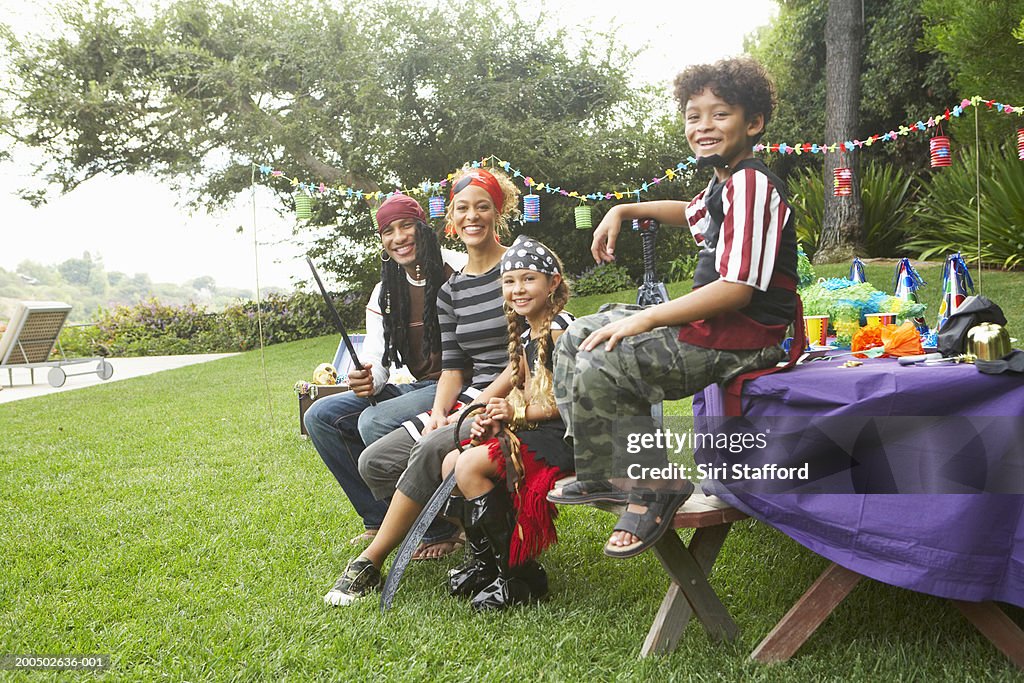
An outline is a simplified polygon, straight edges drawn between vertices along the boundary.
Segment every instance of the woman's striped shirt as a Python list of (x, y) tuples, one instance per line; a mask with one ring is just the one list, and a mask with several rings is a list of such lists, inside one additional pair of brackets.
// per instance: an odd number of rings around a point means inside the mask
[(443, 370), (464, 370), (464, 384), (482, 389), (499, 376), (508, 364), (508, 330), (504, 310), (499, 265), (480, 275), (456, 273), (442, 287), (439, 293), (437, 307), (441, 333)]

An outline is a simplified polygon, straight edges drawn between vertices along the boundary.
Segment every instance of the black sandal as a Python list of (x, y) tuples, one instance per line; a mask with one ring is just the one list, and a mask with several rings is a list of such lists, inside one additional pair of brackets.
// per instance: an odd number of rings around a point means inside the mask
[(547, 494), (547, 500), (552, 503), (566, 505), (587, 504), (601, 502), (617, 504), (626, 504), (629, 493), (615, 487), (609, 482), (605, 480), (587, 482), (576, 480), (558, 489), (554, 489)]
[[(694, 491), (694, 485), (687, 481), (683, 489), (679, 491), (661, 493), (648, 490), (630, 492), (627, 505), (613, 530), (627, 532), (640, 539), (627, 546), (612, 546), (610, 538), (604, 547), (604, 553), (610, 557), (627, 558), (638, 555), (657, 543), (667, 530), (671, 528), (676, 512)], [(643, 512), (633, 512), (629, 508), (634, 505), (644, 507)]]

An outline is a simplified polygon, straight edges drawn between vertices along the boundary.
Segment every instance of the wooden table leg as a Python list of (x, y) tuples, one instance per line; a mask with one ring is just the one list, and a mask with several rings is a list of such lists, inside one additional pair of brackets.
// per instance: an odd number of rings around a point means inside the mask
[(751, 655), (751, 659), (764, 663), (782, 662), (788, 660), (853, 589), (863, 576), (832, 562), (757, 647)]
[[(712, 638), (731, 640), (738, 636), (739, 629), (709, 583), (704, 569), (686, 547), (674, 531), (663, 535), (653, 549), (673, 583), (662, 604), (662, 608), (670, 611), (672, 620), (677, 622), (683, 615), (682, 611), (675, 615), (675, 605), (679, 604), (678, 596), (672, 595), (674, 588), (684, 596), (690, 607)], [(722, 530), (723, 539), (727, 530)], [(713, 544), (708, 542), (708, 551)], [(677, 628), (674, 624), (670, 630)], [(721, 540), (717, 546), (721, 548)], [(688, 612), (684, 617), (689, 618)]]
[[(640, 657), (646, 657), (652, 654), (667, 654), (674, 650), (692, 615), (693, 611), (678, 583), (672, 580), (661, 604), (640, 652)], [(687, 551), (694, 557), (703, 574), (709, 575), (732, 524), (723, 524), (696, 530)]]
[(1024, 631), (1006, 615), (1000, 607), (993, 602), (971, 602), (952, 600), (954, 604), (961, 612), (982, 634), (1019, 668), (1024, 669)]

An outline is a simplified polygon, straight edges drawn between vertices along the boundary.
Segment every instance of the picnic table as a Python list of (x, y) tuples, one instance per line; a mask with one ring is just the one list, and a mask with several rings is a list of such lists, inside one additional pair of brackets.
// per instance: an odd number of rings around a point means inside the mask
[[(965, 616), (1016, 665), (1024, 669), (1024, 632), (998, 607), (997, 601), (1024, 607), (1024, 496), (1020, 492), (948, 494), (766, 493), (741, 485), (727, 484), (710, 489), (730, 505), (770, 525), (832, 562), (751, 655), (759, 661), (781, 661), (790, 657), (864, 577), (906, 589), (950, 599)], [(970, 365), (904, 367), (889, 359), (873, 359), (856, 368), (841, 368), (842, 361), (816, 362), (747, 382), (743, 394), (744, 418), (795, 416), (810, 421), (821, 416), (952, 416), (988, 418), (983, 436), (987, 444), (1003, 442), (1021, 459), (1020, 433), (1024, 406), (1024, 378), (1017, 374), (983, 375)], [(715, 385), (694, 396), (694, 417), (724, 415), (721, 390)], [(797, 452), (791, 456), (796, 462), (815, 455)]]

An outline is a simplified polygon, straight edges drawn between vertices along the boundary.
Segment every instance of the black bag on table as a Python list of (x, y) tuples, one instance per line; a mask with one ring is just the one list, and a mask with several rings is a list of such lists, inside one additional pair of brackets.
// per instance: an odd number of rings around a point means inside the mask
[(967, 335), (970, 329), (984, 322), (994, 323), (1005, 326), (1007, 320), (1001, 308), (985, 296), (968, 296), (956, 312), (949, 316), (938, 333), (937, 342), (938, 349), (945, 358), (965, 353), (966, 349)]

